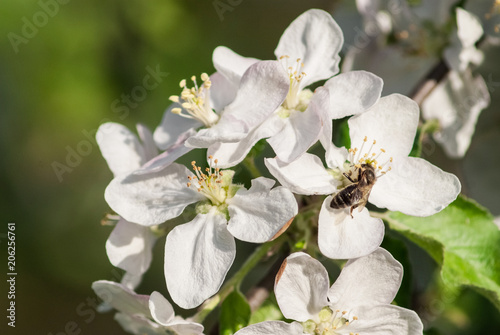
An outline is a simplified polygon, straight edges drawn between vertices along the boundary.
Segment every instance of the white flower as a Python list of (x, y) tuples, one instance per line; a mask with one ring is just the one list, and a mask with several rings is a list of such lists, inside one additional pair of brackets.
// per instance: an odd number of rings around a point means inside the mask
[(456, 35), (453, 35), (452, 40), (452, 44), (443, 51), (444, 58), (450, 68), (455, 71), (462, 72), (466, 70), (470, 64), (478, 65), (482, 63), (484, 56), (482, 52), (476, 48), (475, 44), (483, 36), (483, 29), (480, 21), (476, 16), (461, 8), (456, 8), (456, 18), (457, 28)]
[[(139, 124), (137, 129), (143, 143), (141, 144), (135, 135), (123, 125), (109, 122), (100, 126), (96, 134), (96, 139), (102, 154), (115, 177), (132, 173), (138, 170), (150, 159), (157, 155), (157, 151), (149, 129)], [(145, 227), (128, 221), (123, 218), (118, 218), (118, 222), (106, 242), (106, 250), (109, 260), (113, 265), (127, 271), (122, 282), (133, 288), (139, 284), (142, 274), (146, 272), (150, 265), (152, 258), (152, 249), (157, 239), (149, 227)]]
[(415, 312), (391, 304), (401, 283), (404, 268), (385, 250), (380, 248), (368, 256), (348, 261), (334, 284), (330, 288), (328, 273), (322, 264), (305, 253), (294, 253), (285, 260), (276, 278), (275, 287), (276, 299), (285, 318), (295, 321), (289, 324), (279, 321), (267, 321), (245, 327), (235, 334), (240, 335), (293, 335), (305, 334), (324, 335), (347, 334), (398, 334), (415, 335), (423, 333), (423, 325)]
[[(419, 113), (417, 104), (407, 97), (395, 94), (380, 99), (378, 103), (366, 112), (350, 118), (348, 122), (352, 149), (337, 148), (332, 144), (323, 143), (327, 153), (326, 162), (329, 169), (325, 169), (319, 158), (307, 154), (290, 164), (283, 163), (276, 159), (266, 159), (265, 164), (281, 184), (289, 188), (294, 192), (304, 194), (328, 194), (352, 183), (343, 175), (345, 174), (355, 181), (358, 176), (359, 167), (365, 163), (375, 167), (377, 179), (369, 194), (368, 201), (378, 207), (416, 216), (428, 216), (439, 212), (456, 198), (460, 191), (461, 186), (457, 177), (444, 171), (422, 159), (408, 156), (412, 148), (418, 123)], [(352, 258), (365, 255), (376, 249), (381, 243), (384, 232), (384, 225), (380, 219), (370, 217), (368, 210), (361, 206), (350, 215), (350, 208), (334, 209), (329, 206), (333, 196), (329, 196), (324, 201), (319, 218), (318, 244), (322, 253), (331, 258)]]
[[(348, 51), (342, 69), (346, 71), (356, 69), (362, 69), (373, 72), (384, 79), (384, 94), (397, 93), (410, 94), (416, 86), (443, 57), (449, 67), (456, 71), (463, 71), (471, 64), (480, 64), (483, 58), (482, 53), (474, 45), (482, 35), (483, 30), (479, 21), (474, 15), (460, 8), (456, 9), (456, 23), (450, 13), (456, 1), (452, 0), (442, 1), (423, 1), (417, 5), (411, 5), (404, 1), (395, 1), (385, 2), (362, 0), (357, 0), (358, 9), (363, 16), (365, 31), (365, 35), (358, 36)], [(450, 31), (450, 22), (457, 27), (454, 31)]]
[[(126, 219), (147, 226), (156, 225), (180, 215), (186, 206), (197, 203), (197, 215), (192, 221), (175, 227), (167, 236), (165, 251), (165, 275), (168, 288), (172, 298), (182, 308), (191, 308), (200, 304), (219, 289), (235, 257), (235, 237), (246, 242), (261, 243), (271, 240), (298, 213), (298, 206), (292, 193), (284, 187), (272, 188), (275, 182), (270, 179), (262, 177), (252, 180), (251, 186), (248, 190), (232, 183), (234, 172), (230, 170), (221, 171), (217, 168), (208, 168), (204, 171), (193, 162), (194, 175), (184, 166), (174, 163), (158, 172), (145, 175), (136, 175), (132, 174), (115, 178), (105, 191), (105, 197), (110, 207)], [(217, 161), (210, 160), (210, 166), (216, 165)]]
[[(343, 35), (339, 26), (327, 12), (312, 8), (294, 20), (284, 32), (274, 53), (281, 65), (273, 69), (275, 73), (273, 78), (280, 78), (283, 74), (288, 78), (287, 89), (282, 95), (279, 107), (275, 108), (273, 115), (259, 126), (250, 131), (247, 136), (239, 141), (231, 143), (220, 143), (209, 148), (208, 153), (218, 157), (221, 166), (231, 166), (241, 162), (256, 142), (265, 137), (281, 161), (291, 162), (301, 155), (318, 140), (323, 131), (323, 125), (330, 122), (332, 118), (340, 118), (362, 112), (375, 103), (380, 96), (383, 81), (369, 72), (361, 71), (341, 74), (327, 81), (323, 87), (313, 92), (305, 87), (318, 81), (327, 79), (338, 73), (338, 66), (340, 59), (338, 55), (343, 43)], [(242, 57), (224, 47), (218, 47), (214, 52), (214, 64), (218, 71), (237, 83), (242, 72), (256, 60)], [(273, 88), (277, 84), (270, 83)]]
[[(180, 84), (182, 91), (180, 95), (169, 97), (174, 103), (166, 112), (161, 123), (154, 133), (154, 138), (158, 146), (162, 149), (170, 149), (175, 142), (182, 148), (209, 148), (216, 143), (233, 143), (242, 140), (256, 126), (263, 122), (281, 103), (289, 88), (288, 78), (285, 73), (275, 70), (280, 66), (277, 62), (262, 61), (251, 65), (244, 72), (238, 83), (234, 84), (218, 72), (209, 77), (206, 73), (201, 75), (202, 82), (198, 83), (195, 76), (191, 77), (192, 87), (183, 79)], [(170, 153), (157, 164), (157, 171), (171, 163), (180, 156), (174, 156), (171, 160)]]
[(101, 280), (93, 283), (92, 287), (96, 294), (106, 303), (118, 311), (115, 318), (126, 331), (138, 335), (170, 334), (187, 335), (202, 335), (204, 327), (201, 324), (187, 320), (175, 315), (172, 305), (158, 292), (153, 292), (150, 296), (137, 294), (128, 288), (120, 284), (109, 281)]
[(437, 119), (439, 123), (439, 128), (437, 132), (433, 134), (434, 139), (441, 144), (447, 155), (453, 158), (462, 158), (468, 150), (480, 112), (488, 106), (490, 102), (490, 96), (484, 79), (480, 76), (473, 77), (469, 69), (461, 73), (452, 70), (447, 76), (428, 96), (422, 103), (422, 116), (427, 120)]

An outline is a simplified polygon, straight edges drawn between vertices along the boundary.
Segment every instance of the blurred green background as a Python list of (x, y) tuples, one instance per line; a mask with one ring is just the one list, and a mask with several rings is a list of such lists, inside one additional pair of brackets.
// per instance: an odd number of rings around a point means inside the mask
[[(3, 273), (8, 273), (5, 265), (7, 222), (16, 222), (16, 329), (8, 328), (3, 313), (0, 328), (11, 334), (124, 334), (109, 314), (95, 314), (88, 304), (95, 296), (89, 286), (97, 279), (116, 279), (116, 271), (108, 262), (104, 246), (112, 227), (102, 227), (100, 221), (108, 209), (103, 197), (104, 189), (113, 176), (92, 139), (100, 123), (108, 121), (120, 122), (133, 129), (138, 121), (153, 129), (159, 124), (170, 95), (179, 93), (179, 80), (214, 70), (211, 60), (213, 48), (223, 44), (243, 55), (266, 59), (274, 58), (273, 52), (282, 32), (294, 18), (309, 8), (321, 8), (333, 12), (339, 1), (261, 0), (184, 1), (52, 0), (5, 0), (0, 3), (0, 109), (0, 152), (2, 156), (0, 167), (0, 232)], [(498, 176), (500, 129), (499, 101), (500, 75), (498, 50), (492, 49), (487, 53), (487, 61), (480, 69), (487, 81), (491, 77), (492, 105), (481, 115), (471, 149), (464, 159), (453, 161), (446, 158), (438, 146), (428, 153), (428, 159), (459, 176), (467, 194), (486, 206), (496, 215), (500, 215), (500, 180)], [(438, 328), (444, 334), (478, 334), (482, 324), (500, 316), (491, 303), (472, 291), (466, 291), (458, 300), (443, 299), (436, 295), (426, 314), (422, 316), (426, 324)], [(154, 290), (166, 293), (163, 275), (163, 241), (156, 245), (153, 264), (138, 291), (147, 295)], [(128, 95), (140, 86), (151, 69), (158, 69), (169, 76), (160, 77), (157, 87), (129, 105), (120, 101), (123, 94)], [(348, 42), (361, 23), (349, 0), (346, 10), (334, 15), (343, 29)], [(418, 250), (413, 252), (415, 259), (428, 265), (428, 276), (420, 280), (414, 273), (416, 285), (434, 275), (435, 265)], [(6, 316), (7, 286), (1, 285), (1, 309)], [(217, 11), (214, 4), (226, 4), (226, 12)]]

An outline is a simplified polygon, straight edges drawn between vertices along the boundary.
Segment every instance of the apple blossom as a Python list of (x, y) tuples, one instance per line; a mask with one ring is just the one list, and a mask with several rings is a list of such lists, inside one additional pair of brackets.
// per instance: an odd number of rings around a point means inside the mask
[(147, 226), (156, 225), (179, 216), (188, 205), (196, 203), (196, 216), (192, 221), (175, 227), (167, 236), (165, 250), (165, 274), (167, 286), (173, 300), (182, 308), (191, 308), (200, 304), (219, 289), (235, 257), (235, 238), (252, 243), (262, 243), (270, 240), (277, 235), (286, 224), (291, 222), (299, 209), (292, 193), (284, 187), (272, 188), (275, 182), (269, 178), (260, 177), (253, 180), (249, 189), (232, 183), (234, 172), (230, 170), (220, 170), (216, 166), (218, 162), (210, 157), (209, 167), (204, 172), (192, 161), (194, 174), (182, 165), (174, 163), (160, 171), (143, 175), (132, 174), (115, 178), (106, 189), (105, 197), (110, 207), (126, 219)]
[[(143, 273), (149, 268), (152, 258), (152, 249), (157, 239), (150, 227), (145, 227), (118, 217), (116, 225), (106, 243), (106, 250), (109, 260), (113, 265), (127, 271), (122, 281), (132, 288), (136, 287), (139, 283)], [(96, 134), (96, 140), (102, 153), (115, 177), (132, 173), (140, 168), (150, 159), (158, 154), (151, 133), (145, 126), (137, 125), (138, 132), (142, 140), (142, 145), (135, 135), (123, 125), (109, 122), (100, 126)]]
[(386, 250), (379, 248), (370, 255), (348, 261), (334, 284), (330, 288), (328, 273), (322, 264), (305, 253), (299, 252), (290, 255), (284, 262), (276, 278), (274, 290), (278, 304), (285, 318), (294, 320), (291, 324), (280, 321), (268, 321), (248, 326), (238, 331), (235, 335), (289, 335), (298, 334), (324, 335), (347, 334), (400, 334), (415, 335), (423, 333), (423, 326), (416, 312), (391, 304), (400, 286), (403, 274), (403, 267)]
[[(348, 122), (351, 144), (351, 149), (337, 148), (330, 142), (322, 142), (326, 148), (326, 169), (320, 159), (310, 154), (306, 154), (294, 162), (288, 164), (276, 159), (266, 159), (265, 163), (271, 173), (277, 178), (280, 183), (294, 192), (302, 194), (331, 194), (352, 183), (345, 175), (355, 179), (362, 164), (371, 164), (375, 169), (377, 179), (369, 194), (368, 201), (378, 207), (416, 216), (428, 216), (439, 212), (458, 196), (461, 186), (457, 177), (444, 171), (420, 158), (408, 156), (412, 148), (418, 123), (419, 114), (418, 105), (409, 98), (396, 94), (381, 98), (368, 112), (351, 117)], [(361, 206), (350, 215), (349, 207), (345, 209), (334, 209), (330, 207), (331, 195), (324, 200), (319, 217), (318, 245), (323, 254), (331, 258), (353, 258), (368, 254), (377, 248), (383, 239), (384, 227), (382, 220), (370, 216), (368, 210)]]
[[(182, 89), (181, 95), (169, 97), (173, 102), (166, 112), (161, 123), (154, 132), (154, 138), (158, 146), (162, 149), (168, 149), (179, 137), (186, 137), (182, 145), (188, 148), (206, 148), (218, 142), (237, 142), (244, 138), (254, 127), (266, 119), (282, 102), (282, 97), (288, 90), (288, 79), (285, 74), (276, 70), (280, 65), (275, 62), (261, 61), (251, 65), (244, 72), (239, 83), (233, 84), (218, 72), (209, 77), (205, 72), (201, 76), (202, 83), (198, 84), (196, 77), (191, 77), (193, 87), (189, 87), (186, 79), (179, 82)], [(173, 160), (164, 159), (162, 167), (169, 165)], [(187, 137), (185, 132), (189, 132)]]
[(480, 76), (473, 77), (469, 69), (463, 72), (451, 71), (447, 76), (428, 96), (422, 103), (422, 115), (425, 120), (431, 120), (435, 119), (439, 122), (437, 131), (433, 135), (434, 139), (442, 146), (448, 156), (454, 158), (459, 158), (464, 156), (468, 149), (474, 132), (476, 123), (480, 113), (484, 109), (490, 104), (490, 96), (484, 79)]
[(150, 296), (137, 294), (128, 288), (120, 284), (109, 281), (101, 280), (93, 283), (92, 287), (95, 292), (105, 303), (118, 311), (115, 318), (125, 331), (138, 335), (168, 334), (189, 335), (202, 335), (204, 327), (201, 324), (175, 316), (172, 305), (158, 292), (153, 292)]
[[(251, 131), (240, 141), (219, 143), (209, 148), (208, 153), (218, 157), (221, 166), (232, 166), (242, 161), (256, 142), (265, 137), (280, 159), (287, 162), (292, 161), (301, 155), (318, 140), (324, 130), (322, 125), (329, 123), (331, 119), (359, 113), (367, 109), (379, 99), (382, 88), (382, 80), (373, 74), (363, 71), (356, 71), (337, 75), (326, 82), (323, 87), (314, 93), (306, 87), (318, 81), (328, 79), (338, 73), (339, 55), (343, 42), (343, 35), (339, 26), (327, 12), (316, 9), (311, 9), (302, 14), (290, 24), (281, 37), (275, 52), (278, 61), (282, 66), (271, 69), (277, 73), (272, 78), (281, 78), (280, 72), (288, 77), (287, 91), (282, 94), (280, 106), (274, 109), (273, 115)], [(245, 58), (224, 47), (218, 47), (214, 52), (214, 64), (217, 70), (235, 82), (239, 81), (239, 74), (244, 72), (246, 67), (257, 60), (250, 58)]]

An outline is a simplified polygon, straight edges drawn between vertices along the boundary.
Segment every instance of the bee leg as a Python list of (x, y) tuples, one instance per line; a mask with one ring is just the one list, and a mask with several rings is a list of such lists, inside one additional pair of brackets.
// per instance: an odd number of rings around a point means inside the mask
[(345, 173), (342, 174), (347, 178), (347, 179), (353, 183), (355, 183), (355, 181), (350, 178), (350, 176)]
[[(353, 218), (352, 212), (354, 212), (352, 211), (360, 205), (358, 204), (354, 204), (356, 205), (351, 206), (350, 211), (351, 218)], [(361, 206), (360, 211), (362, 208)]]

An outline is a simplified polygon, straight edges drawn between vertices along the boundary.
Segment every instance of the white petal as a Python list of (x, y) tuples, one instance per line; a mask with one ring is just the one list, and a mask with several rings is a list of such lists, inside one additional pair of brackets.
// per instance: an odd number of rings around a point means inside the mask
[[(361, 35), (359, 40), (359, 44), (353, 45), (348, 51), (344, 59), (342, 67), (342, 72), (357, 70), (365, 70), (375, 74), (384, 79), (383, 95), (394, 93), (399, 93), (409, 95), (412, 91), (417, 83), (428, 74), (439, 60), (436, 56), (431, 56), (423, 57), (415, 55), (409, 55), (404, 48), (399, 48), (396, 46), (387, 45), (382, 48), (378, 48), (377, 43), (371, 43)], [(399, 4), (405, 4), (405, 2), (399, 2)]]
[(162, 150), (164, 150), (168, 148), (177, 141), (177, 138), (182, 134), (192, 128), (197, 129), (203, 125), (198, 121), (180, 116), (171, 112), (172, 108), (178, 108), (182, 107), (177, 103), (173, 103), (165, 112), (163, 116), (162, 120), (160, 124), (155, 130), (153, 136), (157, 146)]
[(414, 157), (398, 157), (392, 164), (392, 169), (383, 176), (379, 178), (373, 187), (370, 196), (369, 201), (378, 207), (382, 208), (386, 208), (392, 211), (399, 211), (408, 215), (417, 216), (427, 216), (432, 215), (440, 211), (457, 198), (462, 186), (456, 176), (450, 173), (445, 172), (427, 161), (423, 159)]
[(148, 269), (152, 259), (152, 249), (156, 240), (155, 236), (148, 227), (141, 226), (141, 225), (129, 222), (121, 218), (110, 235), (106, 243), (106, 251), (111, 264), (135, 275), (141, 275)]
[(331, 305), (336, 308), (350, 310), (362, 305), (388, 304), (392, 302), (398, 291), (403, 277), (403, 268), (399, 262), (388, 252), (382, 248), (378, 248), (372, 253), (363, 257), (349, 260), (342, 270), (340, 275), (330, 289), (328, 295)]
[(181, 165), (174, 163), (159, 172), (145, 175), (131, 175), (118, 177), (112, 180), (105, 191), (105, 198), (110, 207), (121, 216), (127, 220), (136, 223), (147, 226), (155, 225), (179, 216), (187, 205), (194, 203), (205, 198), (200, 193), (186, 186), (187, 176), (191, 175), (188, 169)]
[(126, 272), (123, 276), (120, 282), (122, 285), (130, 289), (130, 290), (134, 290), (139, 286), (142, 281), (143, 276), (142, 274), (138, 275), (130, 273), (131, 272)]
[(312, 98), (308, 108), (303, 112), (293, 110), (288, 118), (283, 119), (284, 126), (280, 132), (271, 137), (267, 140), (280, 160), (284, 162), (291, 162), (307, 151), (319, 138), (322, 130), (323, 125), (327, 122), (331, 122), (328, 114), (329, 100), (329, 91), (323, 88), (318, 88)]
[(303, 327), (298, 323), (294, 322), (290, 324), (286, 323), (282, 321), (266, 321), (261, 323), (253, 324), (243, 328), (235, 333), (235, 335), (303, 335)]
[(229, 123), (241, 122), (245, 127), (246, 133), (262, 122), (282, 104), (289, 90), (289, 78), (280, 63), (276, 61), (260, 61), (250, 66), (242, 77), (238, 93), (234, 101), (225, 109), (219, 122), (225, 122), (221, 119), (228, 119)]
[(328, 80), (324, 86), (329, 90), (331, 103), (330, 112), (331, 119), (339, 119), (351, 115), (355, 115), (364, 112), (376, 103), (380, 97), (383, 86), (383, 82), (381, 78), (369, 72), (363, 71), (353, 71), (342, 73)]
[(126, 332), (133, 334), (142, 335), (153, 335), (164, 334), (164, 331), (161, 326), (146, 318), (140, 315), (129, 315), (122, 313), (116, 313), (114, 318)]
[(210, 90), (210, 99), (211, 105), (214, 110), (219, 113), (220, 112), (235, 99), (239, 84), (235, 84), (229, 80), (220, 73), (216, 72), (210, 76), (211, 85)]
[(144, 125), (139, 123), (136, 126), (137, 131), (142, 142), (143, 143), (144, 153), (146, 160), (152, 159), (154, 157), (158, 155), (158, 148), (157, 148), (154, 140), (153, 135), (150, 129)]
[(348, 122), (350, 131), (351, 147), (360, 150), (365, 136), (367, 137), (367, 142), (364, 147), (362, 154), (365, 154), (375, 139), (377, 143), (373, 147), (372, 153), (378, 154), (381, 148), (386, 149), (386, 154), (379, 159), (383, 160), (387, 160), (391, 157), (402, 156), (407, 156), (410, 152), (412, 148), (418, 124), (419, 114), (419, 107), (414, 101), (404, 96), (397, 94), (393, 94), (389, 96), (382, 97), (371, 109), (366, 112), (350, 118)]
[(323, 265), (315, 259), (304, 253), (300, 252), (291, 255), (286, 259), (282, 265), (279, 273), (276, 278), (275, 287), (275, 293), (278, 304), (285, 318), (303, 322), (309, 319), (316, 320), (319, 312), (322, 308), (328, 305), (327, 296), (329, 285), (329, 279), (327, 271)]
[(278, 58), (285, 55), (290, 56), (291, 63), (300, 58), (304, 66), (301, 70), (307, 74), (301, 82), (301, 88), (305, 87), (314, 82), (328, 78), (337, 73), (339, 69), (338, 66), (340, 60), (339, 53), (343, 44), (343, 34), (341, 29), (333, 19), (330, 14), (322, 10), (316, 9), (312, 9), (307, 11), (294, 20), (284, 32), (274, 53)]
[(236, 142), (241, 140), (252, 130), (263, 122), (282, 104), (289, 90), (289, 79), (282, 67), (277, 61), (260, 61), (249, 68), (242, 78), (240, 88), (235, 99), (223, 112), (221, 118), (216, 125), (206, 129), (201, 129), (197, 134), (186, 141), (186, 146), (201, 148), (205, 148), (218, 142)]
[(213, 55), (213, 59), (214, 67), (223, 75), (234, 85), (239, 85), (241, 78), (247, 69), (252, 65), (258, 61), (258, 59), (248, 57), (244, 57), (239, 55), (230, 49), (223, 46), (219, 46), (214, 49)]
[(468, 47), (472, 46), (480, 39), (483, 34), (483, 29), (480, 20), (473, 14), (457, 6), (456, 11), (456, 16), (457, 24), (458, 32), (457, 30), (458, 37), (464, 47)]
[(463, 157), (468, 149), (474, 132), (477, 120), (481, 111), (489, 105), (490, 101), (490, 96), (484, 79), (480, 76), (473, 78), (470, 70), (462, 73), (451, 71), (448, 75), (429, 95), (422, 103), (422, 115), (427, 120), (438, 119), (440, 126), (440, 130), (434, 136), (437, 142), (441, 144), (449, 157), (456, 158)]
[(168, 166), (179, 158), (193, 149), (193, 148), (185, 146), (185, 141), (197, 133), (194, 129), (189, 129), (189, 130), (179, 135), (176, 141), (169, 146), (163, 153), (155, 157), (150, 160), (139, 169), (132, 173), (137, 175), (158, 172)]
[(255, 128), (244, 138), (238, 142), (230, 143), (224, 143), (220, 142), (212, 145), (208, 148), (207, 154), (212, 156), (218, 159), (218, 166), (221, 168), (226, 168), (234, 166), (244, 160), (244, 159), (252, 148), (260, 139), (269, 137), (279, 132), (284, 125), (282, 118), (275, 114), (273, 114), (259, 126)]
[(276, 158), (266, 158), (264, 162), (270, 173), (284, 186), (294, 193), (306, 195), (325, 194), (330, 194), (336, 191), (338, 182), (328, 173), (320, 159), (312, 154), (306, 153), (291, 163), (284, 163)]
[(92, 288), (94, 291), (103, 301), (117, 310), (128, 315), (139, 314), (149, 317), (151, 317), (148, 304), (149, 296), (145, 295), (139, 295), (120, 284), (115, 282), (103, 280), (99, 280), (92, 284)]
[(345, 330), (350, 332), (352, 334), (354, 333), (376, 335), (389, 335), (387, 334), (398, 335), (402, 334), (409, 335), (423, 335), (423, 325), (419, 317), (414, 311), (402, 308), (398, 306), (390, 305), (369, 306), (363, 306), (357, 309), (357, 313), (358, 320), (353, 321)]
[(268, 241), (278, 233), (282, 227), (295, 217), (298, 211), (298, 205), (292, 193), (287, 189), (283, 187), (277, 187), (271, 190), (275, 180), (261, 177), (252, 180), (252, 184), (249, 190), (242, 188), (238, 190), (233, 198), (226, 200), (230, 218), (227, 228), (234, 237), (247, 242), (262, 243)]
[(329, 258), (338, 259), (347, 259), (360, 257), (371, 253), (379, 247), (383, 239), (385, 228), (381, 219), (370, 217), (369, 212), (365, 207), (360, 213), (357, 208), (353, 212), (353, 219), (349, 213), (350, 208), (336, 210), (329, 207), (333, 196), (329, 196), (324, 201), (320, 211), (318, 223), (318, 245), (322, 253)]
[(131, 131), (121, 124), (109, 122), (100, 126), (96, 134), (96, 140), (103, 156), (106, 160), (110, 169), (115, 176), (126, 174), (138, 169), (147, 159), (143, 148), (136, 136)]
[(193, 308), (199, 305), (218, 291), (234, 259), (236, 251), (234, 239), (227, 229), (225, 217), (213, 209), (207, 214), (198, 214), (193, 221), (176, 227), (167, 236), (165, 248), (165, 276), (168, 290), (174, 302), (181, 307), (186, 309)]
[(161, 293), (155, 291), (150, 295), (149, 302), (149, 306), (153, 319), (160, 324), (165, 326), (169, 324), (173, 320), (174, 316), (174, 310), (172, 306), (168, 301)]

